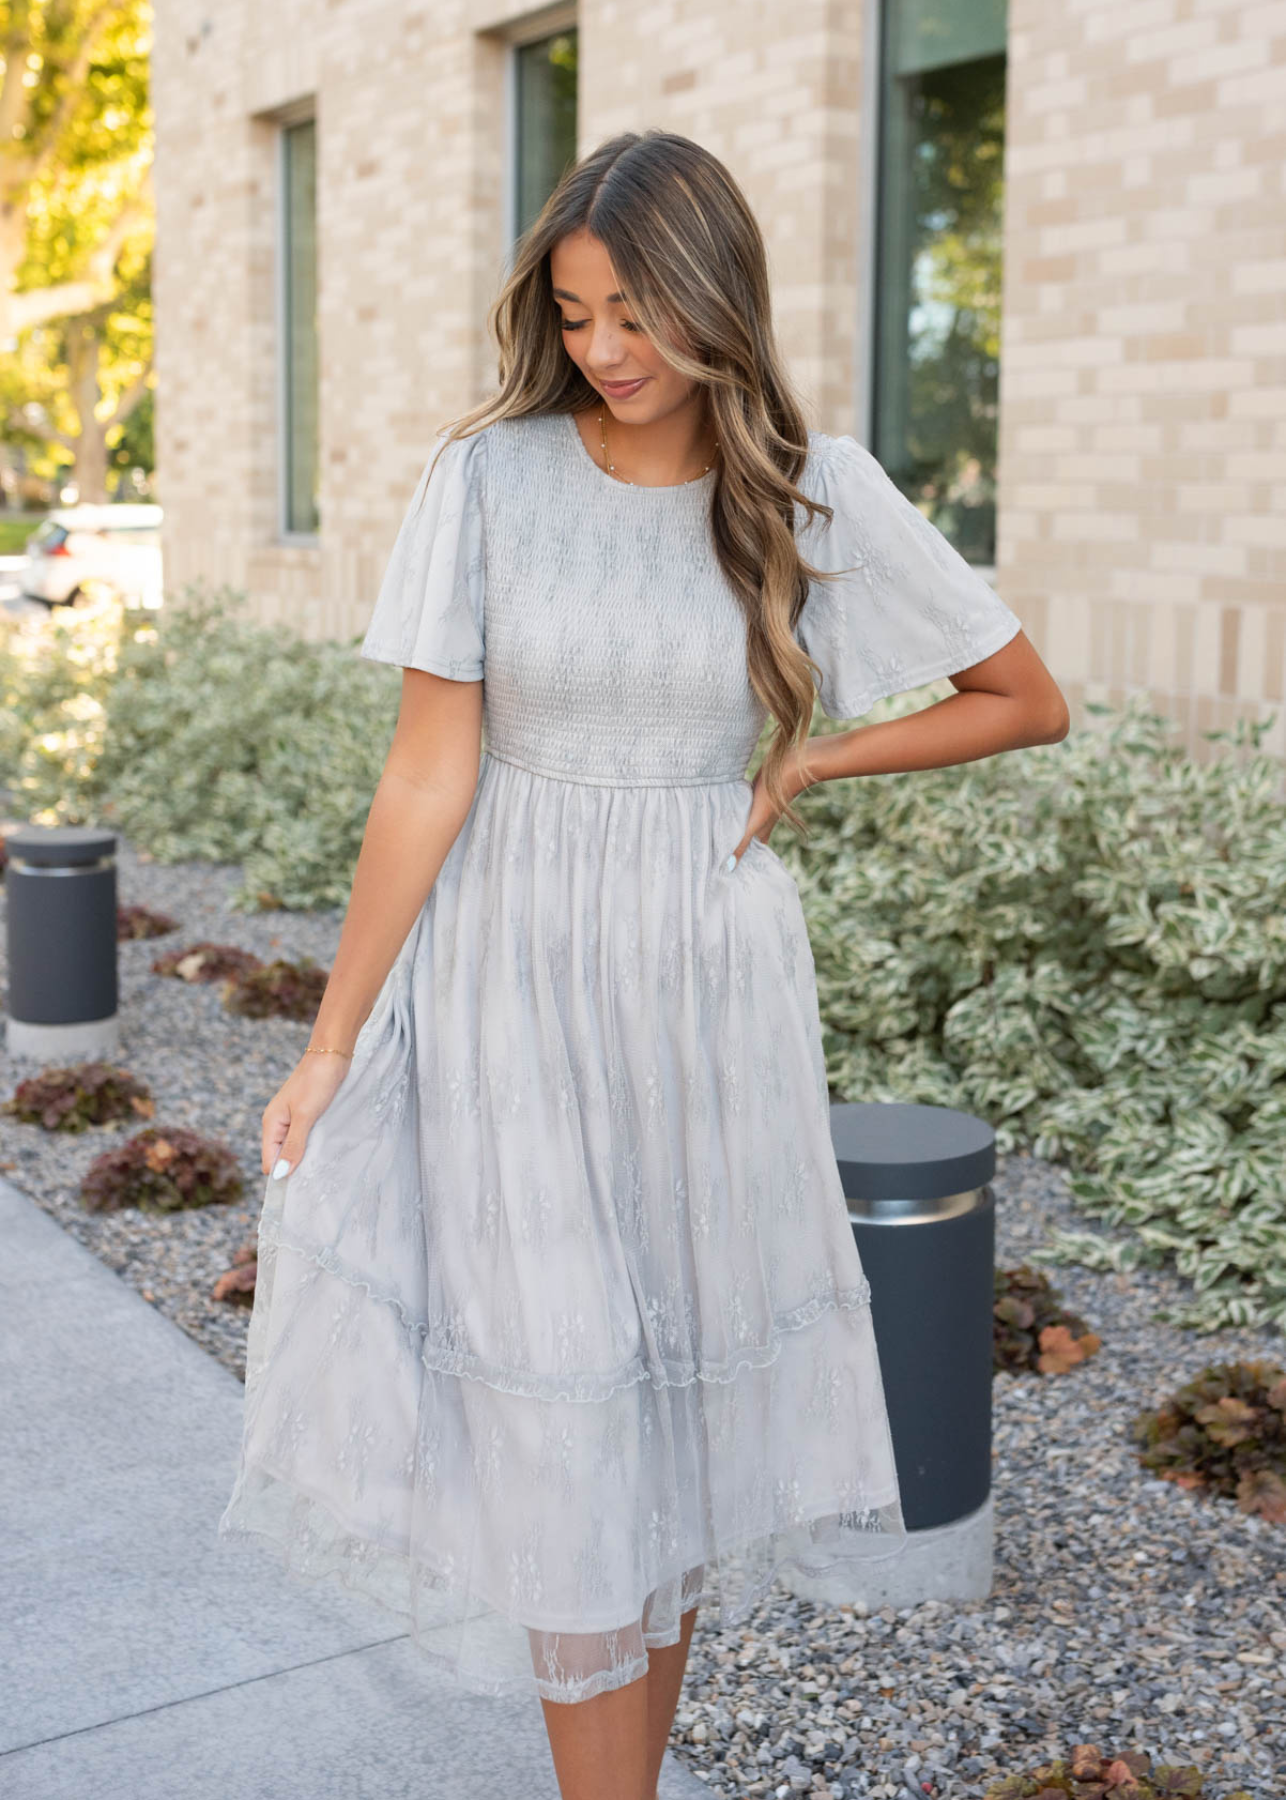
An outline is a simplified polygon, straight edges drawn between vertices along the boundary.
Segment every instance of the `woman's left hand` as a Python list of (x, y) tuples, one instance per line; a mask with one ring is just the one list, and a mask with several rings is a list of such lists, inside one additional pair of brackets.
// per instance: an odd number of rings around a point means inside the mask
[[(775, 808), (770, 800), (764, 780), (762, 765), (753, 780), (751, 805), (742, 839), (732, 853), (738, 865), (752, 837), (758, 837), (763, 843), (767, 842), (781, 815), (781, 809)], [(789, 752), (783, 768), (783, 777), (788, 794), (792, 800), (811, 784), (805, 776), (797, 754)]]

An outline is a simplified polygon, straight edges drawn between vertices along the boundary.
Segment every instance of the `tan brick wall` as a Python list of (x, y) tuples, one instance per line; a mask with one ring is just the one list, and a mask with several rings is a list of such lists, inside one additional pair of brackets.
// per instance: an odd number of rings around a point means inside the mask
[(858, 82), (862, 0), (773, 0), (769, 3), (694, 5), (691, 0), (656, 0), (638, 6), (592, 0), (580, 8), (582, 37), (581, 154), (617, 131), (655, 126), (692, 136), (726, 161), (757, 215), (768, 246), (778, 338), (792, 374), (817, 425), (851, 431), (857, 326), (856, 262)]
[[(1281, 699), (1286, 672), (1286, 239), (1282, 232), (1286, 16), (1282, 0), (1011, 0), (998, 583), (1074, 704), (1143, 687), (1195, 731)], [(490, 388), (496, 371), (483, 323), (501, 271), (504, 31), (534, 14), (506, 1), (280, 0), (272, 7), (173, 0), (158, 11), (153, 75), (158, 127), (158, 461), (170, 592), (198, 576), (249, 589), (253, 616), (326, 637), (360, 632), (432, 429)], [(858, 290), (863, 0), (587, 0), (579, 7), (582, 153), (617, 130), (659, 125), (695, 136), (727, 161), (756, 211), (768, 241), (779, 342), (816, 424), (854, 431), (867, 296)], [(317, 545), (277, 542), (276, 118), (310, 98), (318, 117), (322, 531)]]
[(1179, 721), (1192, 748), (1207, 753), (1196, 733), (1279, 708), (1270, 746), (1286, 751), (1282, 714), (1286, 586), (1286, 4), (1233, 0), (1010, 0), (1000, 456), (1000, 539), (997, 580), (1074, 704), (1086, 698), (1116, 703), (1139, 688)]

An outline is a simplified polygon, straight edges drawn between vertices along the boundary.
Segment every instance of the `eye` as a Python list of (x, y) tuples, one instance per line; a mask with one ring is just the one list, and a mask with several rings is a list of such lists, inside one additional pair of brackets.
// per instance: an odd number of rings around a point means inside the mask
[[(569, 320), (560, 315), (560, 326), (563, 331), (571, 331), (579, 329), (589, 322), (588, 320)], [(621, 323), (624, 329), (633, 332), (640, 332), (642, 328), (632, 321), (622, 319)]]

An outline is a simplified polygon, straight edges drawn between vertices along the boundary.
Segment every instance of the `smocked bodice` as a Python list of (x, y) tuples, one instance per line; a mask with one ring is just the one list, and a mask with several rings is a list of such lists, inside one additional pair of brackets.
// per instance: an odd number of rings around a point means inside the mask
[[(611, 477), (587, 451), (571, 414), (559, 413), (497, 420), (463, 438), (444, 437), (425, 466), (395, 542), (362, 648), (363, 656), (484, 684), (484, 737), (490, 754), (543, 775), (609, 786), (678, 786), (742, 779), (767, 715), (749, 681), (744, 614), (718, 562), (708, 516), (717, 471), (679, 486), (635, 487)], [(819, 699), (831, 718), (859, 718), (879, 699), (978, 663), (1016, 635), (1020, 620), (854, 440), (811, 431), (799, 489), (832, 510), (833, 518), (799, 509), (795, 527), (802, 556), (834, 579), (812, 582), (794, 634), (817, 666)]]
[(609, 476), (589, 456), (570, 414), (493, 425), (481, 496), (487, 518), (485, 730), (488, 752), (541, 773), (607, 784), (681, 784), (741, 778), (766, 717), (747, 675), (744, 616), (718, 564), (707, 523), (712, 476), (676, 487), (630, 487)]

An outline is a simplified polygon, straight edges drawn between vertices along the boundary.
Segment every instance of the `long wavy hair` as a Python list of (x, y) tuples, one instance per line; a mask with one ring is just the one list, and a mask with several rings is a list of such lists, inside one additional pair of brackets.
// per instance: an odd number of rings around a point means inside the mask
[(551, 288), (550, 251), (565, 235), (585, 228), (602, 242), (633, 317), (668, 363), (704, 388), (709, 421), (721, 445), (711, 495), (710, 520), (717, 557), (745, 616), (749, 679), (774, 724), (762, 760), (764, 783), (775, 811), (804, 837), (808, 829), (786, 794), (781, 770), (789, 748), (807, 738), (813, 717), (815, 664), (793, 635), (812, 580), (829, 578), (804, 560), (796, 545), (796, 507), (831, 518), (832, 509), (796, 486), (807, 456), (807, 425), (775, 344), (765, 249), (760, 229), (739, 186), (721, 161), (688, 137), (655, 129), (615, 134), (566, 172), (517, 246), (512, 267), (487, 317), (499, 347), (499, 391), (442, 430), (448, 439), (466, 438), (497, 419), (582, 410), (602, 399), (567, 353)]

